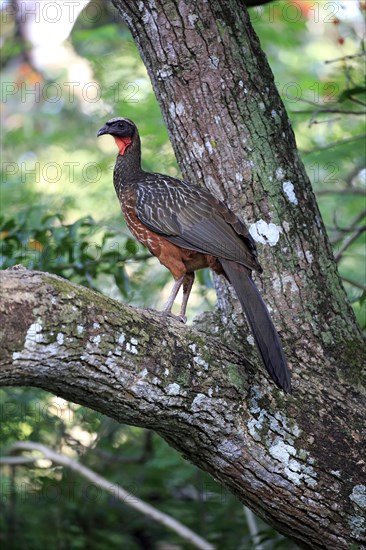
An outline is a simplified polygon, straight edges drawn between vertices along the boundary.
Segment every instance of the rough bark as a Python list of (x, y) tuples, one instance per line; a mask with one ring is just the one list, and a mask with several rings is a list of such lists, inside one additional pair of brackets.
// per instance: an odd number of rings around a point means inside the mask
[(363, 545), (366, 526), (366, 500), (364, 447), (365, 384), (360, 377), (363, 357), (361, 336), (339, 278), (327, 237), (307, 176), (297, 154), (294, 137), (265, 58), (249, 22), (243, 2), (226, 1), (196, 2), (145, 0), (134, 2), (114, 1), (136, 39), (148, 69), (185, 177), (201, 183), (227, 202), (249, 225), (264, 219), (268, 238), (279, 233), (277, 246), (260, 246), (260, 259), (266, 273), (257, 281), (270, 305), (293, 371), (294, 396), (285, 396), (269, 382), (250, 345), (244, 346), (247, 332), (242, 326), (242, 317), (225, 283), (218, 283), (221, 317), (200, 322), (198, 329), (185, 327), (152, 313), (130, 308), (49, 275), (12, 270), (2, 274), (3, 311), (7, 318), (1, 365), (1, 384), (38, 386), (100, 411), (120, 421), (154, 429), (195, 464), (211, 473), (265, 520), (303, 546), (314, 548), (349, 548), (351, 544)]
[[(244, 2), (229, 0), (207, 2), (141, 1), (136, 3), (120, 0), (112, 0), (132, 32), (148, 70), (184, 176), (205, 186), (225, 201), (249, 224), (254, 225), (263, 219), (269, 242), (277, 231), (279, 240), (276, 246), (260, 245), (260, 260), (265, 269), (258, 283), (272, 311), (276, 324), (291, 350), (289, 359), (293, 366), (299, 361), (312, 371), (313, 383), (322, 365), (318, 351), (334, 362), (345, 377), (358, 376), (359, 368), (350, 368), (354, 348), (359, 346), (360, 333), (337, 271), (331, 249), (310, 183), (298, 154), (292, 128), (275, 86), (273, 75), (250, 23)], [(221, 278), (217, 283), (219, 303), (229, 327), (222, 337), (231, 340), (232, 325), (241, 325), (242, 315), (237, 316), (226, 284)], [(298, 370), (293, 368), (295, 381)], [(345, 360), (339, 361), (341, 353)]]
[(246, 358), (223, 344), (219, 336), (210, 336), (153, 312), (135, 309), (49, 274), (28, 271), (23, 268), (4, 271), (1, 275), (1, 312), (4, 329), (0, 365), (0, 385), (29, 385), (43, 388), (67, 399), (90, 407), (123, 422), (153, 429), (193, 463), (210, 473), (269, 523), (301, 545), (313, 548), (348, 548), (351, 543), (362, 544), (366, 495), (362, 482), (365, 473), (363, 457), (360, 451), (366, 444), (362, 434), (365, 406), (364, 393), (354, 385), (339, 380), (336, 369), (328, 370), (324, 359), (315, 384), (305, 367), (300, 372), (301, 380), (293, 397), (285, 397), (267, 378), (263, 369), (253, 366)]
[[(303, 402), (297, 410), (289, 408), (286, 423), (293, 421), (300, 430), (307, 452), (312, 451), (305, 460), (309, 466), (314, 460), (323, 463), (322, 471), (344, 479), (346, 469), (356, 485), (364, 478), (357, 444), (364, 420), (352, 417), (354, 410), (348, 399), (362, 383), (363, 345), (359, 329), (345, 294), (310, 183), (298, 154), (290, 123), (275, 86), (273, 75), (250, 23), (244, 1), (220, 0), (193, 2), (156, 0), (133, 3), (122, 0), (112, 0), (132, 32), (148, 70), (184, 176), (204, 185), (229, 204), (246, 222), (254, 226), (260, 220), (267, 222), (264, 231), (271, 240), (271, 230), (280, 232), (277, 246), (260, 246), (260, 259), (265, 270), (259, 284), (280, 330), (292, 368), (296, 397)], [(297, 540), (306, 540), (311, 547), (347, 546), (352, 537), (364, 537), (365, 519), (321, 520), (323, 506), (338, 507), (340, 501), (355, 500), (346, 491), (332, 504), (327, 492), (332, 483), (329, 479), (318, 491), (320, 502), (313, 532), (299, 523), (291, 535)], [(219, 281), (217, 285), (224, 321), (230, 326), (230, 330), (221, 329), (222, 338), (234, 345), (231, 334), (240, 341), (239, 319), (224, 282)], [(260, 439), (270, 455), (271, 442), (275, 441), (275, 454), (291, 463), (291, 444), (273, 434)], [(287, 506), (281, 499), (276, 502), (281, 508), (272, 519), (280, 530), (284, 528), (280, 517)], [(335, 541), (330, 533), (334, 527), (340, 533), (341, 522), (350, 539)], [(271, 432), (267, 414), (258, 412), (258, 424)], [(350, 447), (343, 447), (346, 432), (352, 433), (355, 426), (354, 439)], [(338, 468), (333, 461), (337, 455), (344, 465)], [(260, 507), (264, 494), (258, 494), (256, 508)], [(284, 403), (279, 398), (276, 405), (284, 412)], [(313, 515), (304, 505), (303, 514)], [(297, 458), (301, 451), (295, 444)], [(258, 477), (263, 481), (264, 475), (258, 471)], [(357, 475), (353, 468), (357, 464), (359, 468)], [(303, 495), (302, 502), (311, 502)], [(261, 514), (270, 519), (264, 510)]]

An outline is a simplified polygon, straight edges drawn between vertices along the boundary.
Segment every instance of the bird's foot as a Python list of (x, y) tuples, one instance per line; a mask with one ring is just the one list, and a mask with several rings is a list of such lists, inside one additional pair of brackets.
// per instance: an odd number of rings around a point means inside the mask
[(171, 318), (175, 320), (185, 324), (187, 321), (187, 317), (184, 315), (178, 314), (180, 315), (176, 315), (172, 313), (168, 310), (163, 310), (161, 313), (162, 316)]

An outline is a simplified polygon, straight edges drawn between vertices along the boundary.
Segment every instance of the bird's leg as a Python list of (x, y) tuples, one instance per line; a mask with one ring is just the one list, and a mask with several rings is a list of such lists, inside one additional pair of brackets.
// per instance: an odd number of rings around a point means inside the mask
[(191, 291), (194, 282), (195, 276), (194, 272), (190, 273), (187, 273), (184, 278), (183, 283), (183, 297), (180, 310), (179, 316), (186, 322), (186, 318), (185, 314), (188, 301)]
[[(169, 297), (162, 311), (163, 315), (168, 315), (173, 317), (185, 323), (187, 319), (185, 315), (188, 301), (190, 294), (194, 281), (195, 276), (193, 272), (192, 273), (188, 273), (176, 280)], [(179, 316), (171, 314), (171, 310), (177, 295), (183, 283), (183, 296)]]
[(164, 315), (172, 315), (171, 310), (179, 290), (186, 276), (187, 275), (183, 275), (183, 276), (176, 280), (169, 297), (166, 303), (163, 308), (162, 313)]

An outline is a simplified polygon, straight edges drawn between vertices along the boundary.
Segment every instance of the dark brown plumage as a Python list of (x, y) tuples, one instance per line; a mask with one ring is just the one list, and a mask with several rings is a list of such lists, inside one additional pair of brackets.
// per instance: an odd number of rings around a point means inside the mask
[(179, 289), (183, 284), (183, 299), (179, 317), (184, 321), (186, 307), (194, 279), (194, 271), (208, 266), (218, 274), (224, 275), (234, 287), (252, 330), (255, 341), (265, 366), (276, 384), (287, 392), (291, 391), (290, 375), (280, 341), (266, 307), (251, 277), (251, 270), (262, 271), (257, 259), (256, 246), (246, 227), (229, 208), (205, 189), (173, 177), (143, 171), (141, 167), (141, 148), (138, 130), (133, 122), (124, 118), (113, 118), (99, 131), (98, 136), (108, 134), (113, 136), (119, 149), (114, 172), (114, 185), (127, 224), (133, 235), (151, 251), (171, 272), (176, 282), (163, 312), (169, 313)]

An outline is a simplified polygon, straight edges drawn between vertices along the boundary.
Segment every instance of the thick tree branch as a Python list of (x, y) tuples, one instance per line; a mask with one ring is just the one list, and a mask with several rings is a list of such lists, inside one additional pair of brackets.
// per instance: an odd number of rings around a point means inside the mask
[[(361, 381), (357, 363), (362, 352), (354, 341), (351, 359), (344, 350), (347, 369), (341, 369), (326, 357), (321, 349), (314, 348), (303, 366), (297, 364), (294, 396), (285, 396), (268, 381), (264, 370), (252, 365), (236, 352), (222, 344), (221, 340), (152, 312), (136, 310), (49, 274), (28, 271), (23, 268), (4, 271), (1, 275), (1, 315), (5, 319), (0, 362), (0, 385), (31, 385), (46, 389), (69, 400), (88, 406), (122, 422), (152, 428), (192, 462), (210, 473), (267, 521), (302, 545), (318, 548), (345, 548), (351, 543), (358, 544), (362, 536), (361, 523), (364, 503), (362, 480), (365, 474), (364, 458), (357, 452), (366, 444), (363, 433), (365, 398), (357, 386)], [(343, 375), (348, 370), (348, 382)]]

